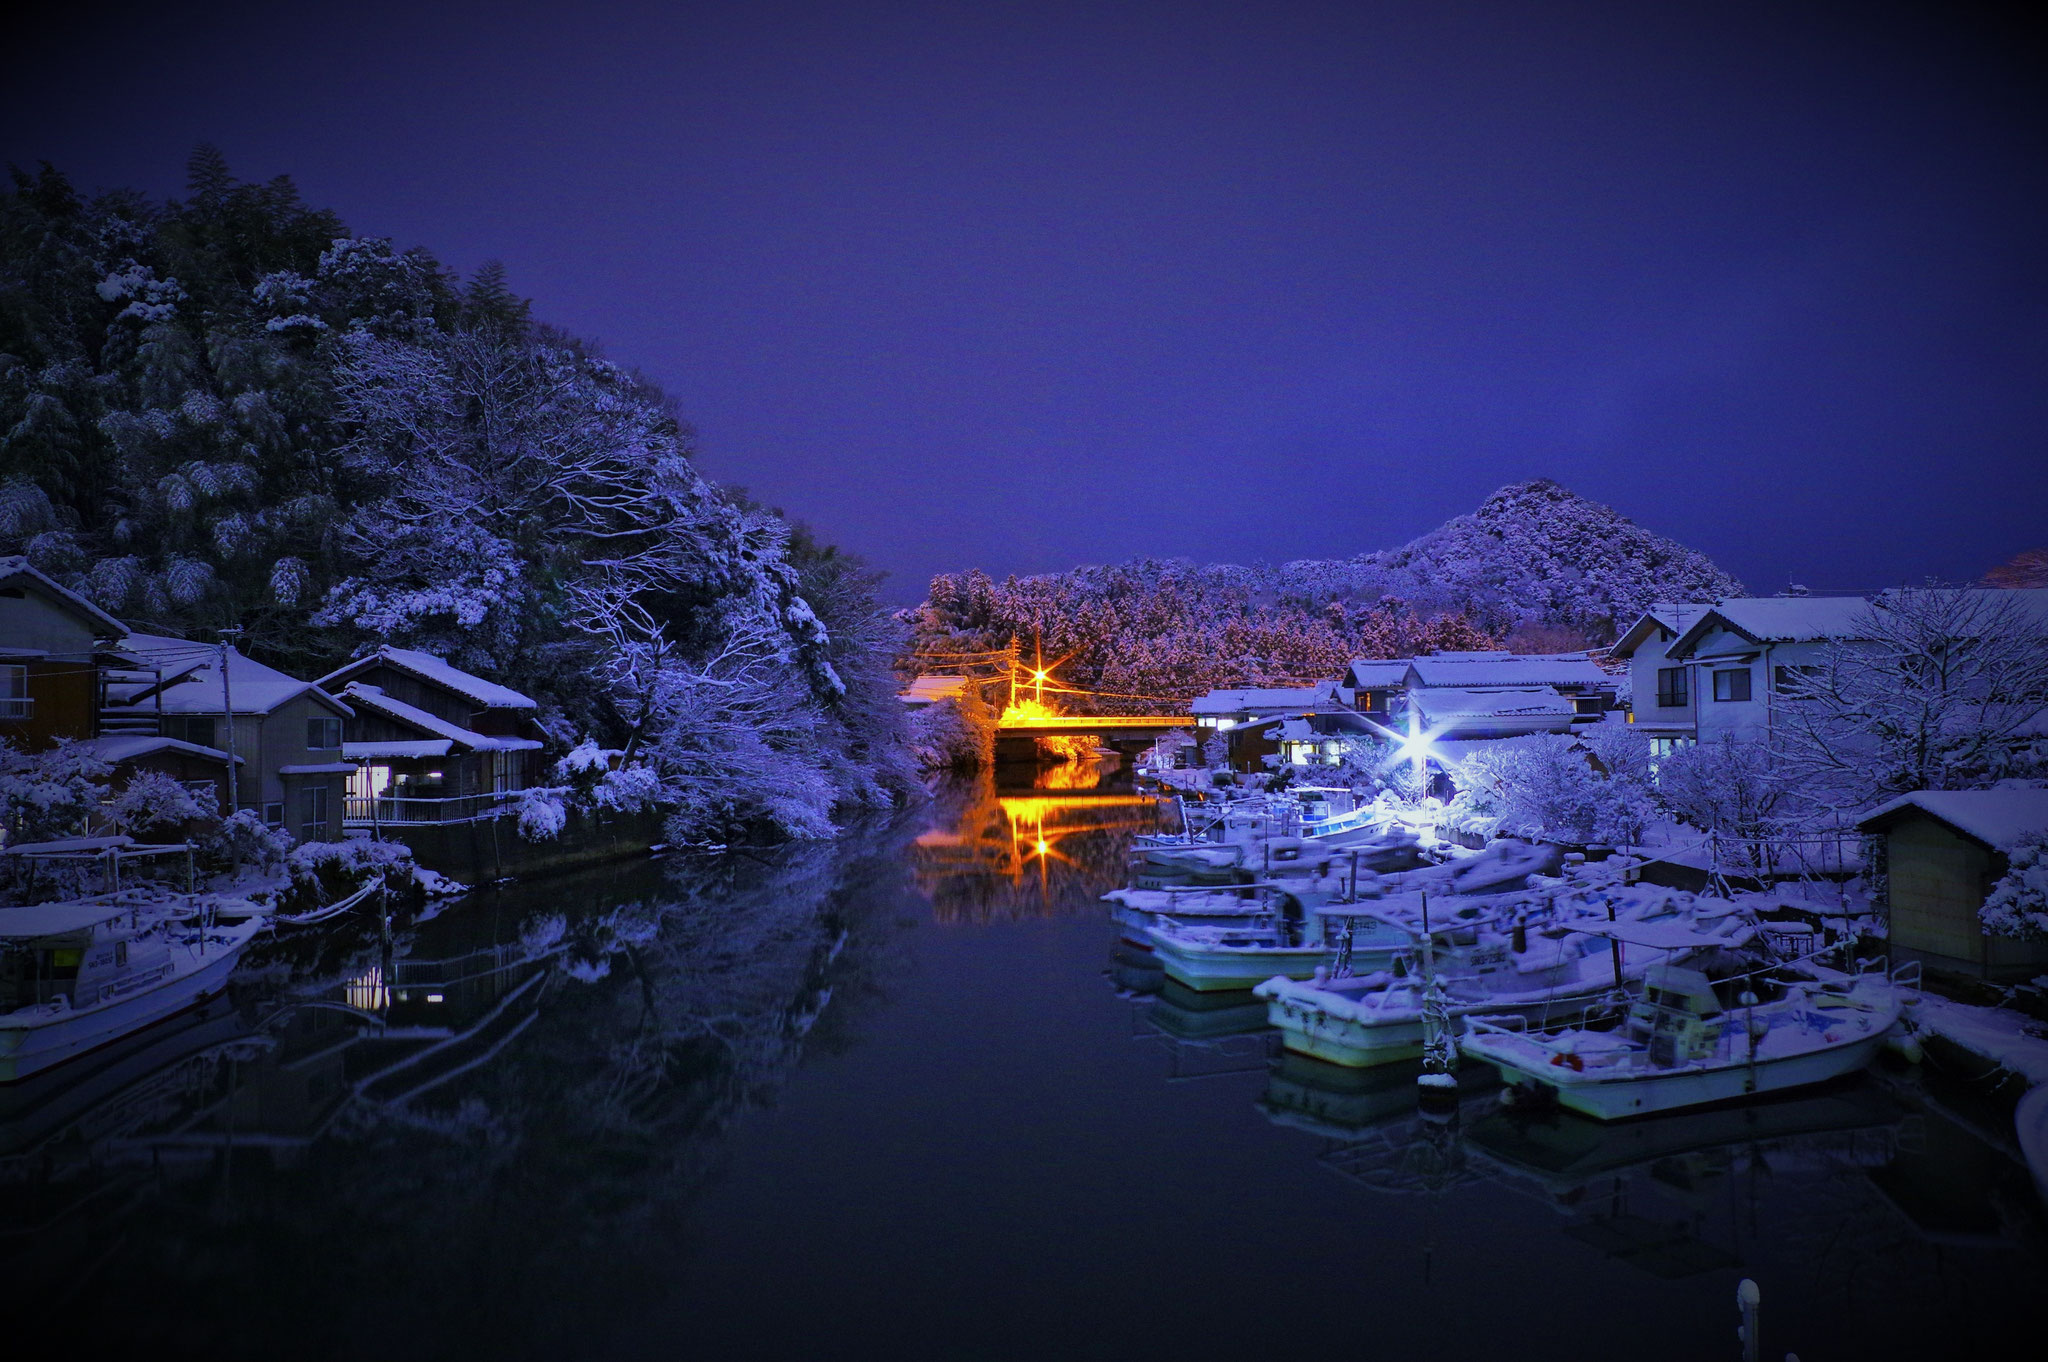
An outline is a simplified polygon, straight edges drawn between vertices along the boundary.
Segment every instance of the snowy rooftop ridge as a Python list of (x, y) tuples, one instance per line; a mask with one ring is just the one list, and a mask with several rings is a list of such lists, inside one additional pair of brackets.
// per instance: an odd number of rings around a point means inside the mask
[(175, 752), (225, 764), (231, 760), (238, 766), (246, 764), (240, 755), (231, 758), (222, 750), (171, 738), (141, 734), (125, 734), (115, 733), (102, 735), (78, 742), (76, 750), (88, 750), (108, 763), (117, 764), (160, 752)]
[(1677, 658), (1688, 654), (1715, 628), (1727, 628), (1757, 643), (1807, 642), (1857, 637), (1871, 604), (1860, 596), (1811, 596), (1778, 598), (1732, 598), (1718, 602), (1695, 619), (1671, 646), (1670, 655)]
[(1354, 659), (1349, 663), (1347, 673), (1348, 684), (1355, 689), (1400, 687), (1413, 660), (1403, 659)]
[(1995, 850), (2011, 851), (2024, 835), (2048, 833), (2048, 788), (1959, 791), (1918, 791), (1902, 795), (1865, 813), (1856, 824), (1865, 829), (1890, 821), (1904, 809), (1916, 808)]
[(1216, 688), (1192, 701), (1191, 712), (1195, 714), (1227, 714), (1250, 708), (1309, 708), (1334, 701), (1335, 682), (1325, 682), (1312, 687)]
[(383, 645), (374, 652), (353, 660), (320, 679), (321, 684), (354, 677), (381, 661), (487, 708), (538, 709), (538, 702), (522, 693), (459, 668), (439, 657), (422, 651)]
[(0, 556), (0, 583), (19, 577), (25, 577), (36, 583), (40, 588), (91, 621), (105, 637), (118, 637), (126, 631), (126, 626), (79, 593), (63, 586), (33, 566), (26, 557), (19, 555)]
[(1416, 658), (1409, 666), (1417, 682), (1423, 688), (1509, 686), (1577, 686), (1596, 687), (1608, 684), (1607, 674), (1584, 652), (1574, 653), (1522, 655), (1509, 653), (1487, 654), (1444, 654)]
[(1535, 717), (1570, 716), (1576, 712), (1573, 702), (1550, 686), (1503, 689), (1473, 689), (1442, 687), (1415, 692), (1411, 701), (1415, 709), (1427, 719), (1491, 717)]
[(388, 695), (381, 688), (361, 682), (352, 682), (343, 692), (345, 697), (423, 731), (476, 750), (516, 751), (537, 750), (543, 745), (538, 741), (524, 738), (487, 736), (462, 727)]
[[(221, 653), (215, 645), (167, 636), (130, 633), (120, 640), (119, 649), (149, 667), (160, 667), (178, 679), (168, 680), (160, 694), (163, 712), (179, 714), (218, 714), (224, 711), (219, 665)], [(236, 714), (267, 714), (307, 691), (344, 716), (353, 711), (315, 683), (294, 678), (230, 648), (226, 652), (229, 696)], [(138, 695), (129, 702), (138, 708), (155, 708), (157, 696)]]

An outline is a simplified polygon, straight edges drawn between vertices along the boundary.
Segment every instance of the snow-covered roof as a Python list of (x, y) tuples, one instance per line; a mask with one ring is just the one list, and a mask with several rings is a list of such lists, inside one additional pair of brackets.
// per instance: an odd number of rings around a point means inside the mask
[(1213, 689), (1192, 701), (1191, 712), (1197, 715), (1228, 715), (1250, 710), (1283, 710), (1297, 708), (1308, 709), (1334, 700), (1334, 682), (1313, 687)]
[(120, 636), (126, 629), (125, 625), (78, 593), (61, 585), (31, 565), (25, 557), (18, 555), (0, 556), (0, 586), (23, 577), (34, 582), (42, 592), (76, 613), (89, 623), (97, 636), (111, 638)]
[(1684, 634), (1699, 617), (1713, 607), (1703, 603), (1654, 603), (1623, 633), (1610, 650), (1610, 655), (1619, 659), (1626, 659), (1661, 629), (1676, 637)]
[[(107, 762), (116, 765), (160, 752), (171, 751), (225, 764), (230, 760), (226, 752), (210, 747), (161, 736), (116, 733), (103, 735), (76, 743), (76, 749), (91, 752)], [(238, 765), (246, 764), (239, 755), (231, 759)]]
[(1775, 598), (1732, 598), (1721, 601), (1695, 619), (1672, 645), (1670, 652), (1674, 657), (1690, 652), (1700, 639), (1717, 627), (1727, 628), (1757, 643), (1813, 641), (1854, 638), (1861, 632), (1860, 623), (1871, 606), (1860, 596), (1810, 596)]
[(1403, 684), (1411, 659), (1380, 660), (1368, 659), (1356, 659), (1350, 662), (1347, 675), (1349, 684), (1353, 689), (1386, 688), (1398, 687)]
[(453, 740), (443, 738), (414, 741), (361, 742), (343, 742), (344, 756), (356, 760), (445, 757), (453, 747)]
[(307, 775), (350, 774), (356, 769), (350, 762), (283, 764), (276, 769), (280, 775)]
[(2021, 788), (1972, 791), (1920, 791), (1903, 795), (1867, 812), (1858, 821), (1858, 828), (1870, 828), (1889, 821), (1907, 808), (1916, 808), (1995, 850), (2010, 851), (2025, 833), (2048, 833), (2048, 789)]
[(917, 676), (899, 696), (900, 701), (910, 705), (924, 705), (958, 697), (964, 692), (968, 679), (960, 676), (928, 675)]
[[(218, 668), (219, 652), (215, 645), (166, 636), (130, 634), (121, 639), (120, 649), (145, 664), (181, 674), (158, 692), (164, 712), (180, 714), (218, 714), (223, 712), (222, 684)], [(294, 678), (230, 648), (227, 652), (228, 687), (235, 714), (266, 714), (310, 691), (316, 699), (346, 717), (353, 711), (315, 683)], [(140, 707), (156, 707), (157, 695), (130, 701)]]
[(385, 645), (370, 654), (352, 661), (321, 678), (320, 684), (349, 680), (383, 662), (427, 682), (459, 695), (487, 708), (538, 709), (537, 702), (524, 694), (461, 669), (434, 655), (421, 651)]
[(378, 687), (361, 682), (352, 682), (342, 693), (347, 699), (439, 738), (444, 738), (473, 750), (519, 751), (539, 749), (543, 744), (532, 739), (483, 735), (443, 719), (429, 712), (394, 698)]
[(1533, 718), (1574, 715), (1573, 701), (1548, 686), (1480, 690), (1453, 688), (1436, 688), (1411, 692), (1410, 702), (1427, 723), (1476, 718)]
[(1584, 653), (1529, 655), (1503, 653), (1480, 655), (1443, 654), (1414, 658), (1409, 667), (1414, 684), (1421, 687), (1564, 686), (1600, 687), (1610, 683), (1607, 674)]

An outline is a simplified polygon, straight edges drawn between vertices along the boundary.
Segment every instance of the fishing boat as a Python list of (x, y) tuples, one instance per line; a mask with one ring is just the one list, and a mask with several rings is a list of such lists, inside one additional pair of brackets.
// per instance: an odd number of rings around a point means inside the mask
[(0, 909), (0, 1084), (17, 1081), (172, 1017), (222, 990), (244, 951), (266, 924), (253, 916), (230, 922), (141, 911), (129, 904), (57, 903)]
[[(1725, 1005), (1704, 973), (1681, 965), (1657, 964), (1645, 972), (1642, 989), (1621, 1027), (1608, 1031), (1579, 1027), (1540, 1033), (1524, 1031), (1468, 1016), (1459, 1049), (1466, 1057), (1493, 1065), (1506, 1085), (1600, 1120), (1615, 1120), (1699, 1107), (1822, 1083), (1861, 1070), (1883, 1044), (1901, 1014), (1902, 991), (1891, 977), (1879, 973), (1795, 982), (1768, 1003), (1746, 990), (1733, 1007)], [(1692, 934), (1667, 924), (1621, 922), (1602, 929), (1616, 939), (1662, 949), (1683, 948)]]
[(1318, 967), (1341, 966), (1364, 972), (1389, 968), (1397, 955), (1409, 947), (1411, 937), (1407, 929), (1390, 925), (1382, 912), (1320, 893), (1277, 891), (1269, 918), (1258, 925), (1229, 927), (1189, 924), (1167, 916), (1142, 931), (1169, 978), (1195, 991), (1247, 990), (1275, 975), (1308, 979)]
[[(1590, 1009), (1613, 1006), (1618, 991), (1639, 980), (1656, 959), (1649, 951), (1628, 952), (1619, 941), (1593, 929), (1607, 926), (1597, 902), (1581, 902), (1577, 914), (1532, 922), (1520, 911), (1512, 928), (1499, 919), (1479, 928), (1456, 920), (1429, 928), (1410, 927), (1412, 945), (1398, 977), (1368, 975), (1334, 979), (1320, 974), (1305, 982), (1274, 977), (1253, 990), (1268, 1003), (1268, 1021), (1279, 1029), (1285, 1049), (1345, 1067), (1362, 1068), (1421, 1056), (1424, 1043), (1424, 996), (1429, 975), (1443, 981), (1447, 1019), (1478, 1016), (1538, 1023), (1581, 1016)], [(1704, 913), (1666, 892), (1616, 896), (1622, 921), (1656, 921), (1693, 932), (1693, 943), (1671, 948), (1685, 958), (1745, 945), (1755, 930), (1719, 901), (1706, 901)], [(1388, 918), (1389, 926), (1406, 926), (1405, 919)]]

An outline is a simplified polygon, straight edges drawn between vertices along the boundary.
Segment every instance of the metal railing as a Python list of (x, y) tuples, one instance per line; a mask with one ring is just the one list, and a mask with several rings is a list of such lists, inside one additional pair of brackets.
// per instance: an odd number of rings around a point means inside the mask
[(0, 719), (27, 719), (32, 717), (34, 702), (33, 697), (0, 697)]
[(345, 825), (366, 827), (375, 824), (431, 824), (456, 823), (511, 814), (516, 792), (493, 792), (441, 798), (348, 795), (345, 801)]

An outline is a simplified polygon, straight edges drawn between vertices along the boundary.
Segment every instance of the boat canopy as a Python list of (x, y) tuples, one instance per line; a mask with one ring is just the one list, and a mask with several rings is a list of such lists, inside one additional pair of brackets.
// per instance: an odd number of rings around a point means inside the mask
[(127, 916), (135, 910), (131, 906), (96, 903), (50, 903), (0, 908), (0, 939), (20, 940), (62, 935), (84, 931)]

